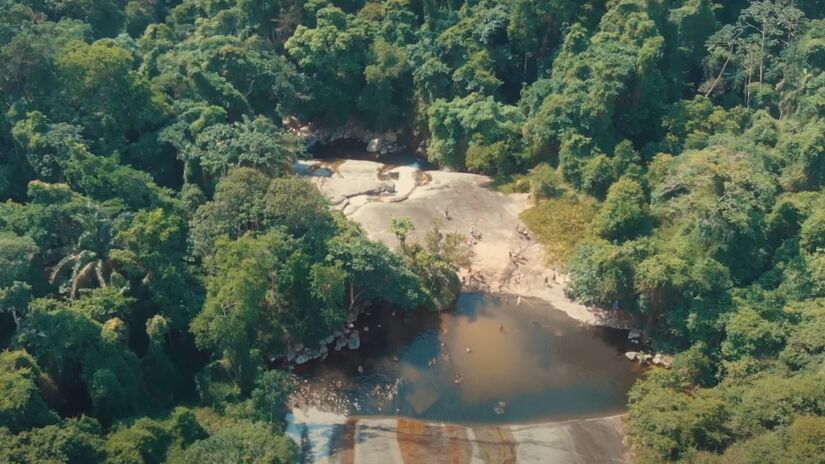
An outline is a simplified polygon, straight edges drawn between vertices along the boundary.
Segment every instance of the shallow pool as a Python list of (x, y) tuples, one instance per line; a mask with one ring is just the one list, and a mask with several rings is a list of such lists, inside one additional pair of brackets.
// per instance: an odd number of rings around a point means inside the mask
[(294, 399), (295, 406), (310, 407), (346, 415), (397, 415), (428, 420), (464, 423), (510, 423), (603, 416), (624, 411), (626, 394), (640, 372), (637, 364), (628, 362), (621, 355), (626, 342), (626, 331), (582, 326), (544, 301), (475, 293), (461, 295), (454, 311), (437, 313), (376, 310), (358, 320), (355, 328), (361, 332), (362, 344), (359, 350), (334, 352), (324, 361), (315, 361), (295, 369), (300, 384)]

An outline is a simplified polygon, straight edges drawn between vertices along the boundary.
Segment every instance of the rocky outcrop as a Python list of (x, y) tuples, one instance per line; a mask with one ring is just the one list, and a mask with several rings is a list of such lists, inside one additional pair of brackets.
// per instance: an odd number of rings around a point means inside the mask
[(647, 353), (645, 352), (629, 351), (625, 353), (625, 357), (629, 360), (638, 362), (643, 365), (650, 364), (668, 369), (672, 367), (673, 361), (672, 356), (661, 354), (660, 353), (654, 354)]
[(292, 363), (300, 365), (316, 359), (326, 359), (329, 353), (330, 346), (336, 351), (340, 351), (345, 347), (351, 350), (357, 350), (361, 346), (360, 336), (357, 330), (352, 330), (348, 328), (343, 331), (338, 331), (321, 341), (321, 345), (317, 348), (313, 348), (307, 347), (302, 344), (297, 345), (287, 353), (286, 358), (287, 363)]
[[(412, 166), (394, 167), (371, 161), (347, 160), (336, 166), (334, 174), (326, 178), (311, 177), (319, 188), (347, 216), (361, 225), (370, 238), (380, 241), (393, 248), (398, 247), (398, 238), (387, 229), (392, 218), (410, 217), (415, 225), (409, 241), (420, 241), (435, 222), (440, 220), (442, 232), (456, 232), (472, 239), (472, 265), (461, 272), (465, 290), (512, 294), (541, 298), (577, 320), (590, 324), (626, 328), (628, 323), (611, 312), (590, 308), (573, 301), (564, 294), (566, 279), (562, 274), (546, 267), (544, 250), (540, 243), (530, 238), (519, 218), (519, 214), (531, 204), (526, 194), (505, 194), (488, 188), (491, 178), (474, 174), (440, 171), (421, 171)], [(393, 183), (392, 191), (379, 189), (386, 182)]]

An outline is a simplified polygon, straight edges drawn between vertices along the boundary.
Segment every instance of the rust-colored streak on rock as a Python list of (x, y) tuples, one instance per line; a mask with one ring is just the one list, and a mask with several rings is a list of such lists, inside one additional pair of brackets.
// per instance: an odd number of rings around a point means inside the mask
[(485, 464), (514, 464), (516, 461), (516, 444), (512, 435), (509, 430), (504, 427), (481, 427), (473, 430), (474, 432), (479, 454), (478, 456)]
[(340, 436), (340, 441), (338, 445), (333, 447), (333, 454), (331, 457), (330, 462), (343, 464), (355, 464), (355, 434), (358, 420), (354, 418), (349, 418), (345, 424), (342, 432)]
[(440, 452), (434, 448), (437, 443), (434, 443), (435, 435), (430, 432), (430, 426), (422, 422), (404, 419), (399, 419), (396, 437), (403, 463), (413, 463), (426, 462), (429, 464), (434, 464), (442, 462), (435, 457)]

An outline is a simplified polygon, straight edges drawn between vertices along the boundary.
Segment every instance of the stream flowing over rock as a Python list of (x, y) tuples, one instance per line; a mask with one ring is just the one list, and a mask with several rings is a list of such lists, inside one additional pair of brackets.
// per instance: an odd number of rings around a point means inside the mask
[(621, 431), (621, 416), (521, 425), (483, 426), (465, 426), (392, 418), (354, 418), (311, 410), (297, 410), (288, 416), (287, 434), (301, 445), (300, 462), (339, 464), (415, 464), (433, 462), (446, 462), (458, 464), (485, 463), (537, 464), (556, 463), (585, 463), (616, 464), (625, 463)]

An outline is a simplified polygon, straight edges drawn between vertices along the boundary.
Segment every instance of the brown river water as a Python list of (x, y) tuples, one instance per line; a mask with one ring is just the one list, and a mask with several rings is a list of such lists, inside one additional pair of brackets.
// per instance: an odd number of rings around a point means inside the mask
[(627, 331), (584, 326), (541, 300), (501, 295), (470, 293), (461, 295), (454, 310), (442, 313), (419, 311), (406, 313), (389, 309), (374, 310), (358, 319), (355, 327), (361, 334), (361, 347), (354, 351), (331, 352), (327, 360), (310, 362), (294, 369), (300, 384), (292, 405), (348, 416), (400, 416), (430, 421), (472, 424), (508, 424), (607, 416), (623, 412), (626, 404), (626, 394), (641, 372), (638, 364), (626, 361), (622, 355), (627, 347)]

